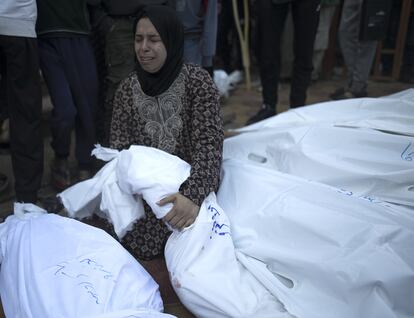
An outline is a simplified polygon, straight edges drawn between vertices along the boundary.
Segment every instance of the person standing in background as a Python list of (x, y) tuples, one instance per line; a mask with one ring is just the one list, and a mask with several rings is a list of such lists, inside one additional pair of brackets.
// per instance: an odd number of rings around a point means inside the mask
[[(86, 179), (92, 177), (92, 161), (91, 152), (96, 141), (95, 123), (98, 92), (97, 74), (95, 61), (89, 38), (90, 26), (88, 19), (87, 0), (37, 0), (38, 12), (38, 18), (36, 28), (39, 40), (40, 66), (47, 85), (53, 106), (51, 121), (52, 143), (51, 143), (55, 156), (51, 169), (52, 185), (59, 190), (63, 190), (69, 186), (75, 181)], [(72, 176), (69, 168), (68, 157), (70, 153), (71, 137), (74, 128), (76, 137), (75, 154), (78, 164), (79, 176)]]
[[(218, 61), (218, 68), (221, 68), (229, 74), (234, 71), (243, 69), (242, 59), (239, 40), (234, 17), (233, 5), (232, 1), (224, 0), (218, 0), (218, 15), (217, 36), (216, 61)], [(243, 28), (246, 21), (244, 17), (243, 4), (242, 0), (238, 0), (237, 2), (241, 23)]]
[(135, 69), (136, 59), (134, 49), (134, 32), (133, 28), (136, 14), (141, 7), (145, 5), (167, 5), (173, 8), (173, 0), (96, 0), (94, 4), (89, 7), (91, 20), (94, 30), (100, 34), (97, 35), (105, 40), (104, 48), (105, 62), (105, 70), (101, 70), (100, 73), (105, 75), (104, 83), (105, 91), (104, 93), (103, 118), (101, 137), (100, 143), (107, 146), (108, 143), (110, 124), (112, 116), (113, 100), (114, 95), (119, 83), (131, 73)]
[(176, 11), (179, 18), (184, 26), (184, 62), (199, 65), (206, 69), (209, 73), (213, 77), (213, 59), (216, 51), (217, 29), (218, 18), (217, 5), (217, 0), (176, 0)]
[(336, 100), (363, 97), (367, 97), (367, 83), (374, 59), (377, 45), (377, 41), (359, 39), (362, 8), (363, 0), (344, 0), (338, 34), (341, 50), (347, 70), (347, 86), (340, 88), (330, 95), (331, 99)]
[(340, 4), (340, 0), (321, 0), (321, 6), (319, 22), (314, 45), (313, 62), (313, 67), (312, 80), (318, 80), (322, 69), (322, 63), (327, 49), (329, 45), (329, 38), (332, 20), (338, 5)]
[[(0, 146), (8, 145), (9, 141), (9, 129), (8, 125), (7, 104), (7, 93), (6, 88), (7, 90), (6, 81), (6, 63), (5, 57), (2, 51), (0, 49)], [(9, 179), (7, 175), (1, 172), (5, 171), (3, 169), (0, 173), (0, 194), (7, 189), (9, 183)]]
[(294, 59), (290, 95), (290, 107), (293, 108), (305, 105), (307, 90), (310, 84), (313, 67), (312, 60), (315, 37), (318, 25), (320, 8), (320, 0), (257, 0), (258, 30), (258, 58), (262, 88), (262, 93), (263, 103), (261, 109), (245, 123), (249, 125), (272, 116), (276, 114), (276, 107), (278, 100), (278, 88), (280, 73), (280, 68), (282, 36), (287, 15), (289, 10), (291, 10), (294, 27)]
[(15, 184), (15, 198), (17, 202), (36, 203), (38, 191), (40, 189), (43, 170), (43, 143), (41, 127), (42, 103), (38, 58), (38, 51), (35, 28), (37, 9), (35, 0), (1, 0), (0, 5), (0, 54), (4, 60), (2, 70), (2, 81), (6, 81), (5, 86), (6, 105), (10, 123), (10, 147)]

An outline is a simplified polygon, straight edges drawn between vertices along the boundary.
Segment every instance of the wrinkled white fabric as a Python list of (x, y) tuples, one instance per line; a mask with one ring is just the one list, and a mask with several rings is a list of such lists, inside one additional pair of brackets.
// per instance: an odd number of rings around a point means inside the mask
[(364, 128), (354, 128), (324, 124), (299, 125), (301, 126), (265, 128), (241, 134), (225, 141), (224, 158), (234, 158), (270, 169), (335, 186), (353, 192), (358, 195), (368, 196), (392, 203), (405, 205), (414, 210), (414, 141), (413, 137)]
[(414, 89), (410, 89), (400, 93), (380, 98), (364, 98), (325, 102), (289, 110), (278, 115), (237, 130), (237, 131), (242, 132), (274, 127), (287, 127), (291, 128), (297, 125), (310, 124), (323, 124), (342, 125), (352, 127), (367, 128), (381, 130), (410, 136), (414, 136), (413, 126), (414, 128)]
[(190, 176), (191, 167), (188, 163), (173, 155), (155, 148), (140, 146), (132, 146), (127, 150), (121, 151), (116, 169), (118, 182), (120, 189), (126, 194), (140, 194), (150, 207), (158, 219), (163, 218), (172, 208), (173, 204), (167, 204), (163, 206), (159, 206), (157, 202), (164, 197), (178, 192), (180, 185)]
[(230, 91), (234, 89), (238, 83), (242, 80), (242, 75), (240, 71), (233, 71), (232, 73), (228, 74), (223, 70), (215, 70), (213, 76), (214, 82), (219, 90), (220, 96), (229, 97)]
[(106, 160), (110, 160), (106, 165), (99, 170), (93, 178), (83, 181), (72, 186), (58, 194), (70, 217), (80, 219), (90, 216), (95, 213), (104, 217), (111, 222), (118, 237), (123, 237), (134, 221), (144, 216), (145, 214), (142, 201), (128, 194), (123, 193), (119, 188), (117, 181), (116, 169), (118, 162), (118, 158), (119, 152), (115, 150), (98, 146), (93, 152), (99, 159)]
[(121, 311), (115, 314), (104, 314), (94, 317), (95, 318), (174, 318), (175, 316), (163, 313), (153, 310), (143, 308), (145, 309), (127, 310)]
[[(171, 277), (172, 283), (181, 301), (198, 317), (230, 317), (287, 318), (291, 317), (286, 311), (281, 303), (248, 271), (237, 260), (226, 215), (216, 203), (215, 195), (213, 193), (206, 198), (201, 207), (200, 212), (195, 223), (183, 232), (174, 231), (167, 242), (165, 253), (167, 266)], [(141, 195), (153, 210), (157, 217), (162, 218), (173, 206), (160, 207), (156, 204), (161, 198), (169, 194), (178, 192), (180, 185), (189, 177), (191, 166), (177, 157), (153, 148), (138, 146), (132, 146), (127, 150), (121, 151), (116, 157), (111, 159), (116, 161), (116, 166), (109, 164), (112, 171), (116, 171), (116, 181), (104, 187), (108, 192), (101, 192), (102, 200), (111, 201), (111, 204), (104, 204), (108, 207), (114, 207), (114, 213), (120, 210), (121, 204), (129, 205), (128, 201), (122, 199), (120, 195), (128, 196)], [(107, 213), (110, 219), (119, 217), (111, 213)], [(72, 187), (72, 191), (77, 192), (76, 187), (84, 186), (80, 184)], [(77, 200), (74, 195), (71, 200)]]
[(140, 317), (173, 317), (161, 313), (163, 306), (157, 284), (139, 263), (114, 239), (102, 230), (87, 225), (75, 220), (53, 214), (48, 214), (43, 210), (31, 204), (15, 204), (15, 215), (11, 215), (0, 226), (0, 249), (2, 257), (0, 272), (0, 293), (4, 311), (7, 317), (37, 318), (42, 317), (49, 318), (85, 317), (90, 318), (107, 317), (115, 318), (130, 317), (136, 313)]
[(232, 234), (235, 247), (241, 253), (238, 258), (285, 306), (288, 311), (299, 318), (333, 317), (340, 318), (414, 317), (414, 308), (411, 301), (414, 297), (414, 215), (406, 209), (366, 197), (359, 197), (345, 191), (232, 159), (223, 162), (223, 177), (218, 196), (218, 202), (226, 212), (232, 225)]
[(282, 304), (256, 279), (254, 275), (245, 268), (237, 259), (230, 228), (230, 223), (225, 213), (217, 203), (215, 195), (211, 193), (203, 202), (198, 216), (192, 227), (181, 232), (175, 231), (168, 240), (165, 249), (166, 262), (173, 287), (180, 299), (197, 317), (213, 318), (227, 317), (248, 318), (252, 317), (263, 318), (288, 318), (292, 317), (284, 308)]
[(150, 206), (158, 219), (162, 219), (171, 209), (173, 204), (168, 204), (158, 207), (157, 202), (164, 197), (170, 194), (177, 193), (181, 184), (188, 178), (191, 169), (190, 165), (177, 157), (155, 148), (133, 145), (129, 149), (120, 151), (97, 146), (93, 153), (98, 158), (105, 161), (110, 160), (94, 177), (74, 185), (58, 195), (61, 199), (70, 217), (81, 219), (96, 213), (102, 215), (111, 222), (118, 237), (122, 238), (131, 227), (134, 222), (145, 215), (142, 197)]
[[(291, 314), (299, 318), (406, 318), (414, 316), (414, 244), (414, 218), (411, 207), (412, 154), (410, 141), (414, 135), (414, 91), (410, 90), (386, 98), (353, 100), (323, 103), (295, 109), (239, 130), (241, 134), (226, 140), (224, 146), (223, 176), (217, 203), (212, 196), (207, 198), (194, 225), (182, 232), (174, 232), (167, 243), (165, 254), (173, 285), (182, 302), (199, 317), (287, 317)], [(136, 187), (133, 178), (120, 188), (123, 194), (140, 193), (142, 185)], [(128, 159), (122, 169), (129, 176), (140, 163)], [(210, 205), (223, 217), (216, 220), (211, 214)], [(230, 226), (231, 232), (223, 232), (218, 224)], [(147, 196), (150, 205), (159, 200), (156, 196)], [(261, 305), (257, 308), (257, 299), (262, 299)], [(161, 159), (159, 165), (169, 165)], [(157, 186), (157, 181), (148, 187)]]

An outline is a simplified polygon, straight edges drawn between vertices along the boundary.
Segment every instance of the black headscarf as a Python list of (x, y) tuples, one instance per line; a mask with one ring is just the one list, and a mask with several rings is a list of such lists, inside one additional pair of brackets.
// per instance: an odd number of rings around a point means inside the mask
[(166, 49), (167, 53), (166, 61), (160, 70), (155, 73), (145, 72), (137, 60), (136, 70), (141, 87), (145, 94), (151, 96), (155, 96), (160, 94), (167, 90), (180, 73), (183, 63), (184, 37), (184, 31), (182, 23), (178, 18), (174, 10), (166, 6), (157, 6), (144, 6), (138, 13), (136, 21), (134, 25), (134, 35), (138, 23), (140, 19), (146, 17), (150, 20), (157, 30)]

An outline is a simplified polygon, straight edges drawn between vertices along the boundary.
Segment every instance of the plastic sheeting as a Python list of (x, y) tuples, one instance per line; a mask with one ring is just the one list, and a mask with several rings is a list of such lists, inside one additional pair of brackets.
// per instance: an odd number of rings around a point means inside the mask
[(180, 185), (188, 178), (191, 169), (190, 165), (177, 157), (157, 149), (143, 146), (132, 146), (127, 150), (119, 151), (97, 145), (92, 154), (98, 158), (109, 162), (92, 178), (79, 183), (67, 189), (58, 195), (61, 199), (70, 217), (81, 219), (96, 213), (104, 217), (114, 225), (114, 229), (118, 237), (122, 238), (135, 221), (143, 217), (145, 213), (142, 199), (146, 200), (158, 218), (162, 218), (172, 209), (172, 204), (160, 206), (155, 203), (165, 196), (178, 192)]
[(414, 228), (414, 160), (414, 89), (387, 97), (375, 99), (358, 99), (323, 103), (295, 109), (238, 130), (240, 134), (225, 140), (224, 149), (223, 177), (217, 199), (230, 219), (233, 239), (239, 261), (255, 275), (285, 306), (290, 313), (300, 318), (344, 317), (363, 318), (414, 317)]
[(291, 110), (240, 130), (241, 134), (225, 140), (224, 158), (237, 158), (246, 162), (300, 177), (320, 182), (344, 189), (360, 196), (368, 196), (391, 203), (404, 205), (414, 210), (414, 104), (413, 99), (414, 89), (384, 98), (370, 99), (360, 99), (323, 103)]
[[(224, 146), (223, 176), (216, 208), (223, 216), (219, 223), (230, 226), (230, 234), (223, 232), (209, 213), (207, 201), (214, 206), (216, 201), (209, 197), (194, 225), (182, 232), (175, 232), (167, 244), (166, 259), (174, 287), (184, 304), (201, 317), (280, 317), (293, 315), (299, 318), (406, 318), (414, 316), (414, 224), (411, 183), (413, 176), (412, 146), (414, 115), (413, 90), (385, 98), (353, 100), (327, 103), (295, 109), (239, 130), (240, 135), (227, 139)], [(138, 188), (127, 186), (122, 193), (139, 192)], [(264, 299), (260, 307), (256, 307), (256, 299)], [(128, 167), (133, 170), (139, 159)]]
[(37, 318), (42, 317), (58, 318), (77, 317), (98, 318), (155, 317), (174, 317), (162, 313), (163, 307), (157, 284), (145, 270), (120, 244), (104, 231), (87, 225), (75, 220), (48, 213), (38, 207), (30, 204), (21, 204), (15, 203), (15, 215), (10, 216), (0, 226), (0, 253), (1, 257), (0, 284), (0, 291), (3, 307), (7, 317)]
[(240, 252), (238, 259), (281, 301), (289, 312), (299, 318), (343, 318), (414, 317), (414, 216), (407, 209), (367, 198), (356, 196), (349, 192), (242, 162), (230, 158), (223, 163), (223, 179), (218, 195), (218, 201), (230, 219), (233, 240), (236, 250)]
[[(230, 231), (230, 225), (224, 211), (216, 204), (215, 194), (210, 194), (203, 203), (195, 223), (183, 231), (174, 231), (167, 242), (165, 252), (166, 262), (174, 288), (184, 305), (199, 317), (228, 317), (291, 318), (283, 306), (237, 259)], [(122, 217), (122, 209), (130, 211), (136, 203), (134, 196), (140, 195), (153, 210), (157, 218), (162, 218), (173, 206), (160, 207), (156, 204), (162, 197), (178, 191), (179, 187), (189, 176), (190, 166), (179, 158), (154, 148), (138, 146), (133, 146), (117, 154), (110, 149), (96, 148), (102, 154), (108, 154), (105, 159), (111, 159), (94, 178), (73, 186), (61, 194), (65, 206), (71, 208), (75, 206), (81, 211), (87, 209), (89, 213), (93, 213), (99, 193), (96, 189), (106, 189), (105, 180), (111, 180), (110, 186), (120, 190), (101, 193), (102, 201), (113, 202), (117, 209), (107, 215), (109, 220)], [(104, 178), (103, 175), (116, 175), (116, 178)], [(83, 204), (78, 204), (81, 197)], [(128, 200), (123, 199), (128, 195)]]
[(211, 193), (204, 201), (200, 209), (199, 215), (191, 228), (181, 232), (175, 231), (168, 240), (165, 249), (166, 262), (172, 284), (181, 301), (198, 317), (211, 318), (229, 317), (246, 318), (256, 317), (261, 318), (288, 318), (292, 317), (278, 300), (238, 260), (230, 229), (230, 223), (225, 212), (217, 203), (215, 195)]
[(223, 70), (216, 70), (215, 69), (213, 78), (216, 85), (219, 91), (220, 95), (220, 96), (229, 97), (230, 91), (234, 89), (238, 83), (242, 80), (242, 75), (240, 71), (235, 71), (229, 74), (228, 74)]
[(280, 128), (285, 127), (292, 128), (298, 125), (323, 124), (341, 125), (351, 127), (375, 129), (410, 136), (414, 136), (414, 89), (410, 89), (390, 96), (379, 98), (373, 98), (351, 99), (347, 100), (326, 102), (293, 109), (262, 121), (237, 130), (241, 132), (260, 130), (266, 128)]
[(373, 129), (341, 127), (325, 124), (315, 124), (289, 128), (268, 128), (239, 135), (226, 141), (225, 148), (225, 158), (237, 158), (243, 161), (270, 169), (331, 185), (353, 192), (358, 195), (371, 197), (392, 203), (405, 205), (414, 209), (414, 137), (387, 133)]

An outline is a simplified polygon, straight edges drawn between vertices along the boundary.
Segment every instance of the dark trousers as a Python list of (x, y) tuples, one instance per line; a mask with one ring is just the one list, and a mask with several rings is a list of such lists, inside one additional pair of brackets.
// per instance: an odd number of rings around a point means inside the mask
[(39, 73), (37, 40), (32, 38), (18, 37), (0, 35), (0, 50), (5, 61), (2, 71), (2, 81), (6, 79), (6, 105), (8, 114), (10, 121), (10, 143), (13, 171), (15, 179), (15, 183), (16, 201), (21, 202), (35, 203), (37, 199), (37, 192), (41, 185), (41, 181), (43, 170), (43, 142), (41, 128), (42, 102)]
[(294, 0), (290, 3), (279, 4), (275, 4), (270, 0), (258, 0), (258, 10), (259, 64), (262, 89), (263, 103), (275, 108), (278, 100), (277, 90), (278, 86), (280, 71), (281, 39), (289, 8), (292, 13), (294, 28), (294, 39), (293, 44), (294, 58), (290, 97), (290, 107), (296, 107), (304, 105), (306, 101), (306, 93), (311, 80), (311, 76), (313, 68), (312, 61), (314, 44), (319, 18), (320, 0)]
[[(217, 47), (216, 52), (216, 56), (220, 57), (222, 63), (222, 67), (228, 74), (235, 70), (243, 68), (241, 57), (240, 46), (235, 23), (234, 18), (232, 1), (222, 1), (221, 7), (221, 11), (218, 17)], [(242, 18), (243, 14), (243, 4), (241, 0), (237, 0), (240, 18)]]
[(105, 82), (106, 86), (105, 107), (105, 120), (104, 124), (106, 137), (104, 144), (109, 144), (109, 139), (113, 108), (113, 99), (116, 91), (121, 81), (127, 77), (135, 68), (136, 58), (134, 48), (134, 29), (133, 31), (134, 20), (128, 17), (112, 17), (114, 20), (114, 24), (109, 33), (107, 34), (106, 39), (105, 55), (107, 67), (107, 72)]
[(39, 39), (40, 65), (49, 90), (53, 106), (51, 121), (52, 147), (57, 157), (67, 157), (70, 151), (71, 133), (75, 129), (76, 142), (75, 155), (81, 169), (89, 166), (92, 160), (91, 153), (96, 141), (96, 111), (98, 100), (98, 82), (96, 66), (92, 48), (88, 37), (74, 37), (72, 38), (53, 38)]

